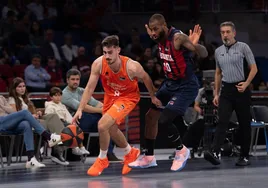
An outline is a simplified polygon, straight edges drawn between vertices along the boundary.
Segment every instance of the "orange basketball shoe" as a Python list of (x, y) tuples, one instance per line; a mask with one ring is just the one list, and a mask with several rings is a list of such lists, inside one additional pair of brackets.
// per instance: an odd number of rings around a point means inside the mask
[(140, 150), (136, 148), (132, 147), (130, 152), (126, 155), (124, 157), (122, 172), (123, 175), (128, 174), (131, 170), (130, 166), (129, 168), (128, 165), (128, 164), (133, 162), (134, 161), (138, 158), (140, 154)]
[(109, 162), (107, 157), (103, 159), (101, 159), (98, 157), (92, 166), (88, 169), (87, 174), (91, 176), (99, 176), (101, 174), (103, 170), (109, 166)]

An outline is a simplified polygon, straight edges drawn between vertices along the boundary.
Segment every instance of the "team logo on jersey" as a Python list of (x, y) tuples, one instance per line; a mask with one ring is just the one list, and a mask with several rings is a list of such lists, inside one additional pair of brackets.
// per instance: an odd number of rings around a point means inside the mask
[(119, 106), (118, 106), (115, 104), (112, 105), (117, 109), (117, 112), (121, 112), (121, 111), (125, 109), (123, 108), (125, 108), (123, 104)]
[(171, 55), (169, 54), (165, 54), (160, 52), (159, 55), (160, 53), (160, 58), (167, 61), (174, 61)]
[(174, 101), (168, 101), (170, 102), (167, 104), (172, 105), (174, 104)]

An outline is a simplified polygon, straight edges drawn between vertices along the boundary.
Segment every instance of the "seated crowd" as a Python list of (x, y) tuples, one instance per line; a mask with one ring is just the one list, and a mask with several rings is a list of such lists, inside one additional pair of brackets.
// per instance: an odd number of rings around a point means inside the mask
[[(49, 146), (50, 147), (54, 146), (50, 157), (52, 161), (62, 165), (68, 165), (69, 163), (63, 156), (63, 152), (67, 149), (60, 141), (60, 134), (64, 127), (72, 123), (72, 116), (78, 108), (80, 99), (81, 99), (84, 89), (79, 86), (81, 74), (77, 69), (70, 69), (67, 73), (67, 86), (62, 90), (58, 87), (52, 87), (49, 93), (51, 100), (44, 103), (45, 109), (36, 109), (32, 101), (29, 99), (25, 81), (21, 78), (17, 77), (13, 79), (10, 85), (8, 99), (1, 95), (0, 100), (1, 103), (0, 108), (1, 113), (0, 120), (1, 125), (0, 128), (0, 133), (15, 134), (24, 133), (24, 140), (28, 157), (28, 161), (26, 165), (27, 168), (36, 167), (42, 167), (45, 165), (38, 162), (34, 156), (33, 131), (43, 136), (44, 139), (48, 140)], [(79, 124), (80, 128), (85, 132), (97, 132), (97, 123), (101, 117), (103, 103), (92, 97), (88, 103)], [(86, 149), (83, 144), (78, 147), (72, 149), (72, 154), (77, 155), (88, 155), (89, 153)], [(113, 154), (114, 144), (111, 140), (108, 152), (108, 157), (110, 161), (119, 161), (119, 159)], [(27, 164), (31, 162), (31, 165)]]

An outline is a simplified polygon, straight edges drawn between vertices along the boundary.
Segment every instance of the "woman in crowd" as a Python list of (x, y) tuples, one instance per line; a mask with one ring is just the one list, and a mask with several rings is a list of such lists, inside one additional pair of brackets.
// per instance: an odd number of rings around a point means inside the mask
[[(10, 86), (9, 90), (9, 94), (8, 103), (10, 104), (14, 111), (26, 110), (30, 111), (33, 117), (40, 122), (41, 125), (47, 130), (52, 133), (60, 134), (64, 126), (57, 114), (55, 114), (43, 115), (42, 111), (36, 111), (36, 109), (34, 105), (29, 99), (24, 80), (22, 78), (16, 77), (18, 78), (14, 78)], [(52, 154), (52, 161), (62, 165), (68, 165), (69, 163), (64, 159), (62, 155), (65, 148), (62, 146), (58, 146), (54, 148), (54, 152)]]
[(23, 133), (24, 137), (24, 141), (26, 148), (28, 159), (26, 163), (26, 168), (43, 167), (45, 167), (45, 165), (37, 161), (34, 154), (34, 147), (33, 130), (44, 138), (48, 143), (49, 147), (53, 147), (61, 141), (60, 135), (52, 134), (51, 134), (45, 130), (41, 124), (32, 116), (28, 110), (24, 110), (17, 112), (15, 112), (13, 108), (9, 105), (6, 99), (1, 95), (0, 96), (0, 132), (5, 133), (12, 134), (16, 134)]

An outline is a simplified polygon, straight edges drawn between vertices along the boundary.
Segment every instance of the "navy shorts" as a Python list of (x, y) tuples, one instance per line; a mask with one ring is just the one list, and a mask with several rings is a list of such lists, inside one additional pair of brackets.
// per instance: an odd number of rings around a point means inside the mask
[[(199, 87), (198, 79), (197, 79), (195, 75), (194, 74), (191, 78), (183, 80), (165, 80), (162, 84), (158, 91), (157, 90), (156, 96), (162, 103), (164, 107), (164, 109), (167, 108), (178, 113), (178, 115), (184, 115), (184, 114), (186, 110), (194, 101), (198, 93)], [(157, 109), (157, 107), (153, 104), (152, 103), (152, 108)]]

